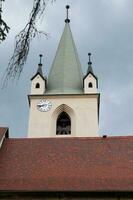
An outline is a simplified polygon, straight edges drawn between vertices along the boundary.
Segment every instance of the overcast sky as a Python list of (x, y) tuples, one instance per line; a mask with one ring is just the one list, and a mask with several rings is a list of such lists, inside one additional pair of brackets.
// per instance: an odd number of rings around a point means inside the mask
[[(27, 137), (29, 107), (27, 97), (30, 92), (30, 79), (36, 72), (39, 59), (38, 56), (41, 52), (44, 55), (43, 60), (43, 70), (45, 75), (47, 75), (51, 66), (64, 26), (65, 12), (65, 5), (68, 4), (71, 6), (70, 14), (71, 22), (71, 28), (77, 48), (83, 71), (85, 73), (87, 68), (88, 56), (87, 57), (88, 52), (92, 52), (93, 69), (99, 80), (99, 92), (101, 93), (100, 116), (100, 127), (99, 134), (116, 135), (133, 135), (133, 52), (133, 0), (56, 0), (54, 4), (49, 4), (46, 9), (44, 17), (39, 24), (40, 29), (50, 34), (48, 39), (42, 36), (38, 37), (32, 41), (28, 58), (22, 74), (18, 82), (16, 83), (9, 82), (8, 88), (0, 91), (0, 126), (5, 126), (9, 127), (10, 137)], [(0, 80), (8, 64), (9, 59), (13, 53), (14, 43), (14, 37), (19, 31), (23, 29), (29, 17), (29, 14), (32, 8), (33, 0), (14, 0), (10, 1), (6, 0), (3, 7), (3, 17), (11, 28), (8, 38), (0, 46)]]

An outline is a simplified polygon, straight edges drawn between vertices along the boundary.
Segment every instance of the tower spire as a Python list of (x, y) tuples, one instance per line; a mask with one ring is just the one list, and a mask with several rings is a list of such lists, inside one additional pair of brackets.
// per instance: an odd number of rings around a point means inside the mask
[(66, 5), (66, 16), (65, 23), (70, 23), (69, 15), (69, 11), (68, 11), (70, 7), (69, 5)]
[[(67, 13), (67, 17), (65, 21), (66, 22), (64, 28), (63, 33), (60, 40), (59, 45), (56, 52), (55, 58), (52, 65), (51, 69), (49, 73), (48, 82), (47, 93), (60, 94), (79, 94), (83, 93), (83, 76), (81, 66), (78, 55), (77, 51), (70, 27), (69, 20), (70, 22), (69, 17)], [(66, 6), (67, 10), (69, 9), (69, 6)]]

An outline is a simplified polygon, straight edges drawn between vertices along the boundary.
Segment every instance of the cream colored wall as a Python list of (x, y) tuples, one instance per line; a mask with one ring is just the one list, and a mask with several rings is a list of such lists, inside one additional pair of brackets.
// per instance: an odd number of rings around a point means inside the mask
[[(43, 78), (42, 80), (42, 78), (39, 74), (32, 80), (31, 87), (31, 94), (44, 94), (45, 90), (45, 82)], [(40, 88), (37, 88), (35, 87), (38, 82), (40, 84)]]
[[(95, 95), (86, 95), (60, 96), (44, 96), (46, 95), (38, 96), (30, 96), (30, 105), (29, 124), (28, 137), (64, 137), (62, 136), (56, 135), (56, 121), (58, 116), (62, 111), (66, 111), (69, 115), (71, 119), (71, 121), (72, 131), (71, 129), (72, 134), (67, 136), (65, 134), (65, 137), (75, 136), (78, 137), (93, 137), (98, 136), (98, 94), (93, 94)], [(37, 110), (37, 105), (42, 99), (46, 99), (52, 102), (52, 107), (50, 111), (45, 112), (41, 112)]]
[[(97, 93), (97, 84), (96, 80), (94, 76), (91, 75), (93, 74), (90, 74), (85, 78), (84, 83), (84, 93), (86, 94), (91, 93), (89, 94), (93, 93)], [(92, 82), (93, 88), (89, 88), (88, 85), (91, 81), (91, 84)]]

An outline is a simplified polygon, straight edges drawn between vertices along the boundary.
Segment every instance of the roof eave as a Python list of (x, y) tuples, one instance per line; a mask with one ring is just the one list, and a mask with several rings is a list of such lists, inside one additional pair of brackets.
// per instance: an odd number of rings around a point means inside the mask
[[(94, 75), (94, 72), (93, 74), (90, 70), (83, 78), (83, 83), (84, 81), (89, 74), (90, 74), (96, 79), (97, 89), (98, 87), (98, 79), (96, 75)], [(84, 83), (83, 86), (84, 88)]]
[(40, 75), (43, 80), (45, 80), (47, 79), (43, 77), (42, 74), (41, 75), (38, 71), (31, 79), (31, 81), (38, 75)]

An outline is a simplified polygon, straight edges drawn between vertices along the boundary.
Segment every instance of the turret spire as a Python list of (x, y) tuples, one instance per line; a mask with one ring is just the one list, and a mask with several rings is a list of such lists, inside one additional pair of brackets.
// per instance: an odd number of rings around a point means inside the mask
[(88, 66), (87, 75), (90, 71), (93, 75), (92, 63), (91, 60), (91, 53), (88, 53), (89, 59)]
[(69, 14), (68, 9), (69, 11), (70, 6), (68, 5), (66, 5), (66, 12), (67, 10), (66, 15), (65, 23), (70, 23)]
[(42, 59), (43, 55), (41, 54), (38, 56), (40, 57), (40, 61), (38, 65), (38, 68), (37, 73), (38, 73), (43, 76), (42, 67)]
[(42, 59), (43, 55), (41, 54), (38, 56), (40, 57), (40, 61), (38, 65), (41, 65), (42, 67)]
[(91, 53), (88, 53), (89, 59), (88, 65), (91, 65), (92, 64), (91, 59)]

